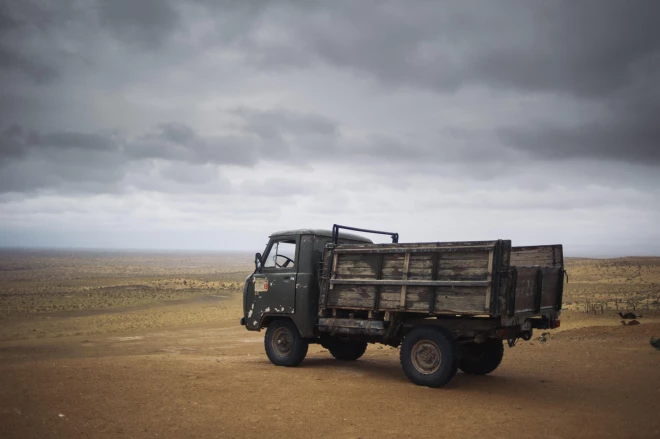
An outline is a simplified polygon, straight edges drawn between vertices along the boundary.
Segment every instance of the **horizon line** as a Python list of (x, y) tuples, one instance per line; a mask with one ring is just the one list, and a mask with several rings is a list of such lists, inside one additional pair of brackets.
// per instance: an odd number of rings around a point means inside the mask
[[(252, 250), (228, 249), (203, 249), (165, 248), (152, 248), (108, 247), (87, 247), (79, 246), (75, 247), (53, 246), (8, 246), (0, 245), (0, 251), (12, 250), (17, 251), (33, 250), (38, 251), (96, 251), (119, 252), (140, 252), (145, 253), (149, 252), (154, 253), (163, 252), (196, 253), (200, 253), (253, 254)], [(584, 255), (571, 255), (563, 254), (566, 258), (599, 259), (645, 258), (660, 258), (660, 254), (654, 255), (637, 255), (631, 254), (590, 256)]]

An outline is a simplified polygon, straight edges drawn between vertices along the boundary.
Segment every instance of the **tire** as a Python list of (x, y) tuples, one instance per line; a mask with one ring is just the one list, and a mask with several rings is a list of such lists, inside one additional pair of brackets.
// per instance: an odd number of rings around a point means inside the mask
[(469, 374), (482, 375), (488, 374), (494, 371), (500, 364), (503, 358), (504, 348), (502, 341), (495, 338), (489, 338), (484, 343), (478, 344), (473, 342), (465, 344), (461, 348), (461, 358), (459, 362), (459, 368), (464, 372)]
[(295, 325), (290, 320), (275, 320), (268, 325), (264, 341), (265, 349), (267, 356), (272, 363), (279, 366), (294, 367), (299, 365), (304, 359), (308, 350), (308, 341), (301, 337)]
[(404, 338), (400, 352), (400, 363), (406, 375), (414, 384), (436, 388), (445, 385), (455, 376), (457, 369), (457, 359), (455, 345), (451, 335), (440, 329), (430, 328), (417, 328), (409, 332)]
[(354, 361), (363, 356), (367, 348), (367, 342), (351, 341), (345, 341), (337, 339), (332, 339), (327, 342), (325, 347), (326, 347), (335, 359), (345, 361)]

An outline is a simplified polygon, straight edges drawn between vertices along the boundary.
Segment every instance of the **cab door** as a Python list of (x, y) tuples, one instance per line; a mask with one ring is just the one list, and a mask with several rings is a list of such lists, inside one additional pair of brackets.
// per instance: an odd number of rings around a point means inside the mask
[(252, 275), (252, 285), (248, 286), (248, 295), (245, 308), (246, 328), (253, 330), (259, 329), (262, 317), (269, 315), (290, 315), (295, 313), (295, 303), (298, 262), (298, 238), (290, 237), (272, 238), (262, 258), (263, 265), (261, 271)]

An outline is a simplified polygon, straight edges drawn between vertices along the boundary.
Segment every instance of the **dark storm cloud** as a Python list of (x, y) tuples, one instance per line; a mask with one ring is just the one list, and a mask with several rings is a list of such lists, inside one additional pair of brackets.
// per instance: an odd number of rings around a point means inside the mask
[[(436, 133), (418, 137), (392, 132), (386, 120), (378, 130), (353, 136), (331, 117), (299, 111), (239, 109), (227, 112), (235, 121), (209, 133), (180, 121), (155, 125), (151, 118), (137, 127), (138, 135), (100, 133), (80, 125), (73, 114), (56, 130), (30, 125), (26, 117), (19, 120), (11, 106), (22, 100), (21, 82), (8, 75), (7, 88), (13, 91), (0, 97), (3, 112), (0, 150), (1, 192), (87, 184), (91, 189), (115, 190), (130, 167), (153, 160), (187, 165), (185, 172), (170, 168), (156, 172), (158, 177), (182, 183), (214, 180), (208, 170), (196, 177), (192, 168), (209, 165), (250, 167), (262, 163), (356, 163), (425, 168), (459, 162), (469, 168), (495, 160), (530, 160), (580, 157), (592, 160), (624, 160), (632, 163), (659, 164), (660, 135), (653, 116), (659, 113), (658, 99), (660, 46), (659, 3), (654, 1), (573, 1), (359, 2), (240, 2), (99, 0), (95, 2), (5, 2), (0, 8), (0, 65), (8, 73), (18, 72), (45, 88), (57, 90), (61, 78), (76, 84), (65, 90), (89, 97), (89, 111), (97, 109), (96, 93), (119, 94), (129, 103), (143, 84), (131, 84), (132, 74), (143, 71), (156, 82), (176, 65), (185, 78), (196, 77), (179, 64), (182, 48), (203, 58), (214, 50), (230, 51), (233, 55), (221, 59), (254, 69), (254, 76), (329, 67), (380, 82), (379, 92), (415, 88), (444, 97), (471, 86), (518, 96), (541, 94), (565, 96), (569, 102), (586, 102), (605, 110), (563, 124), (544, 114), (505, 127), (464, 129), (439, 122)], [(73, 55), (91, 59), (89, 71), (70, 69), (66, 78), (54, 65), (66, 47)], [(67, 92), (30, 96), (30, 105), (69, 111), (58, 103)], [(201, 28), (185, 14), (189, 7), (200, 7), (214, 26)], [(115, 63), (105, 72), (100, 61), (115, 53), (123, 54), (134, 63)], [(194, 93), (209, 86), (202, 75), (199, 83), (186, 83)], [(145, 91), (146, 100), (159, 101)], [(137, 111), (150, 112), (149, 103)]]
[(574, 158), (607, 160), (652, 166), (660, 166), (660, 124), (657, 119), (660, 112), (660, 89), (653, 83), (633, 91), (625, 90), (621, 93), (614, 94), (611, 98), (603, 100), (601, 108), (597, 117), (591, 117), (587, 113), (580, 120), (561, 124), (550, 122), (541, 122), (527, 126), (512, 127), (499, 130), (499, 136), (503, 144), (510, 146), (531, 156), (557, 160), (569, 160)]
[(69, 132), (58, 132), (47, 135), (40, 139), (40, 144), (45, 147), (68, 148), (102, 151), (107, 151), (118, 150), (117, 145), (110, 139), (102, 135), (96, 134)]
[[(389, 83), (427, 87), (443, 91), (452, 90), (465, 85), (486, 84), (520, 90), (558, 91), (575, 95), (590, 96), (606, 94), (630, 82), (637, 63), (658, 54), (660, 3), (650, 0), (623, 2), (616, 0), (568, 1), (527, 1), (511, 0), (497, 3), (486, 1), (444, 2), (340, 2), (324, 3), (315, 9), (298, 7), (295, 2), (280, 2), (280, 10), (273, 3), (270, 8), (256, 11), (259, 21), (266, 29), (266, 37), (257, 32), (245, 35), (241, 42), (248, 51), (243, 55), (265, 67), (297, 66), (318, 60), (344, 68), (361, 70)], [(268, 40), (267, 33), (276, 31), (286, 36)]]
[(243, 108), (239, 108), (232, 112), (244, 120), (244, 129), (261, 137), (267, 139), (280, 139), (284, 136), (291, 134), (300, 135), (317, 135), (335, 137), (338, 133), (338, 127), (336, 122), (322, 116), (310, 114), (303, 114), (285, 110), (280, 110), (258, 111), (253, 109)]
[[(386, 85), (423, 88), (447, 94), (471, 86), (502, 90), (522, 96), (529, 93), (558, 94), (577, 104), (584, 103), (605, 109), (562, 124), (538, 115), (538, 122), (496, 129), (490, 135), (507, 146), (530, 153), (531, 158), (621, 160), (635, 163), (658, 164), (660, 136), (654, 116), (658, 113), (660, 81), (660, 3), (652, 0), (534, 1), (511, 0), (497, 3), (485, 1), (411, 3), (391, 2), (336, 2), (313, 5), (287, 1), (269, 3), (269, 8), (260, 7), (261, 2), (250, 2), (238, 17), (245, 23), (240, 38), (232, 37), (232, 44), (240, 48), (243, 59), (261, 69), (299, 69), (320, 63), (371, 76)], [(361, 144), (351, 151), (354, 155), (378, 154), (422, 163), (441, 149), (443, 157), (466, 162), (503, 154), (501, 148), (446, 142), (430, 146), (383, 136), (378, 145)], [(265, 123), (254, 127), (254, 132), (278, 141)]]
[(185, 162), (196, 164), (204, 164), (208, 163), (221, 164), (254, 165), (258, 158), (256, 154), (256, 146), (248, 137), (241, 135), (210, 136), (206, 137), (198, 135), (192, 128), (184, 124), (172, 122), (160, 125), (147, 134), (134, 139), (127, 140), (124, 145), (124, 150), (127, 156), (134, 159), (160, 159)]
[[(309, 141), (335, 148), (338, 128), (335, 123), (325, 118), (303, 113), (255, 110), (244, 107), (227, 113), (235, 117), (236, 122), (225, 127), (234, 134), (203, 136), (187, 125), (173, 122), (158, 125), (145, 134), (132, 137), (119, 134), (87, 133), (64, 131), (44, 134), (13, 124), (0, 129), (0, 192), (26, 192), (48, 188), (54, 190), (79, 192), (84, 191), (115, 192), (132, 185), (138, 189), (154, 190), (160, 185), (159, 180), (173, 181), (160, 187), (173, 191), (173, 184), (202, 184), (207, 181), (217, 180), (217, 170), (206, 165), (218, 166), (235, 165), (249, 167), (270, 159), (281, 161), (291, 159), (306, 161), (315, 157), (308, 150)], [(161, 164), (149, 178), (126, 177), (131, 172), (140, 173), (140, 165), (147, 171), (154, 167), (148, 163), (155, 160)]]
[(16, 71), (24, 74), (36, 83), (41, 84), (47, 83), (58, 77), (58, 75), (55, 69), (47, 65), (30, 60), (21, 54), (1, 46), (0, 47), (0, 68), (7, 71)]
[(34, 130), (24, 128), (17, 124), (13, 124), (0, 131), (0, 192), (30, 192), (41, 189), (46, 189), (71, 193), (116, 191), (116, 185), (125, 173), (124, 166), (128, 163), (111, 139), (98, 134), (59, 132), (42, 135)]
[(101, 23), (110, 30), (116, 38), (131, 43), (137, 43), (145, 48), (156, 48), (165, 42), (174, 32), (180, 28), (181, 22), (180, 16), (173, 6), (172, 2), (165, 0), (99, 0), (99, 12)]

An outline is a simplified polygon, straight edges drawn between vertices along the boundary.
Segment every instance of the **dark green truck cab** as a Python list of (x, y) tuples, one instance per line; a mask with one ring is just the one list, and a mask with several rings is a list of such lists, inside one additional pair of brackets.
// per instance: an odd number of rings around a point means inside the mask
[[(416, 384), (439, 387), (451, 380), (458, 369), (474, 374), (488, 374), (498, 367), (503, 355), (503, 339), (513, 346), (518, 338), (530, 340), (534, 328), (552, 329), (559, 326), (564, 274), (562, 245), (515, 247), (507, 240), (458, 242), (398, 243), (398, 234), (335, 225), (332, 231), (304, 229), (273, 233), (263, 253), (255, 255), (255, 272), (245, 280), (242, 324), (249, 330), (256, 331), (266, 328), (265, 351), (275, 365), (296, 366), (303, 361), (310, 343), (319, 343), (339, 360), (355, 360), (364, 354), (368, 343), (381, 343), (401, 348), (401, 363), (407, 376)], [(375, 244), (369, 239), (340, 229), (390, 235), (392, 244)]]
[[(263, 255), (256, 258), (257, 269), (246, 281), (244, 287), (244, 322), (247, 330), (259, 330), (267, 326), (273, 319), (287, 318), (293, 321), (302, 337), (315, 337), (316, 330), (319, 290), (319, 279), (323, 254), (326, 245), (332, 242), (332, 232), (325, 230), (300, 229), (272, 233)], [(341, 243), (372, 243), (371, 240), (354, 234), (342, 233), (339, 238)]]

